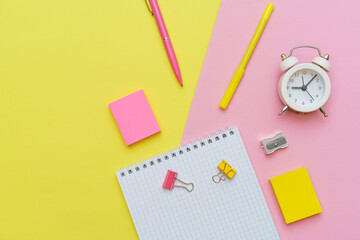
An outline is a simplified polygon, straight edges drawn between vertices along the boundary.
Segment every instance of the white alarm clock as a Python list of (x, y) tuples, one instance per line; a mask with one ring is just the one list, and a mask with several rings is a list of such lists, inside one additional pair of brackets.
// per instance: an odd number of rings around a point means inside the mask
[[(284, 72), (279, 81), (278, 90), (279, 96), (285, 107), (279, 112), (279, 116), (289, 108), (299, 113), (308, 113), (319, 109), (326, 118), (328, 116), (322, 107), (329, 98), (331, 90), (331, 84), (327, 72), (329, 72), (331, 67), (329, 60), (329, 53), (322, 56), (320, 51), (318, 48), (311, 46), (299, 46), (291, 49), (289, 56), (281, 55), (282, 61), (280, 65), (280, 70)], [(315, 57), (312, 61), (312, 63), (304, 63), (296, 65), (299, 60), (291, 54), (296, 48), (312, 48), (318, 50), (319, 57)]]

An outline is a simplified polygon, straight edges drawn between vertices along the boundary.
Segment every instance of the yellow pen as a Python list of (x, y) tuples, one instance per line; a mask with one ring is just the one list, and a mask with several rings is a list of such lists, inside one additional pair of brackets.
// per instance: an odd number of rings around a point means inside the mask
[(250, 58), (256, 46), (258, 41), (269, 18), (274, 7), (273, 3), (268, 3), (268, 4), (262, 17), (260, 22), (250, 43), (244, 56), (229, 85), (223, 97), (219, 106), (223, 109), (226, 109), (239, 83), (245, 71), (245, 69)]

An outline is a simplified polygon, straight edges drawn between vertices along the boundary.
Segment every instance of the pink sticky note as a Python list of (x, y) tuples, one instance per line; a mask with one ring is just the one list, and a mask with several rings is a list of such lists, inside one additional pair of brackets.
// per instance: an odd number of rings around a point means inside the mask
[(123, 137), (127, 146), (156, 133), (160, 131), (159, 125), (158, 124), (147, 100), (143, 90), (140, 90), (136, 92), (129, 95), (109, 104), (109, 106), (117, 124)]

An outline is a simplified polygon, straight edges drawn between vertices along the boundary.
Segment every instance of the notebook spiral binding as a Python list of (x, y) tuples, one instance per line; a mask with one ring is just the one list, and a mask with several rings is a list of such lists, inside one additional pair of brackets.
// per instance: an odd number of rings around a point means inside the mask
[(118, 171), (120, 171), (120, 177), (124, 177), (127, 175), (133, 174), (135, 172), (141, 171), (141, 169), (146, 170), (144, 169), (150, 168), (155, 165), (161, 163), (170, 159), (171, 158), (179, 156), (200, 148), (213, 143), (214, 142), (219, 141), (235, 134), (234, 127), (229, 127), (229, 128), (221, 130), (206, 137), (202, 139), (200, 138), (197, 140), (182, 146), (176, 149), (172, 149), (168, 152), (165, 152), (159, 156), (158, 153), (155, 157), (151, 157), (147, 160), (143, 160), (140, 162), (135, 162), (134, 165), (129, 166), (126, 168), (122, 168)]

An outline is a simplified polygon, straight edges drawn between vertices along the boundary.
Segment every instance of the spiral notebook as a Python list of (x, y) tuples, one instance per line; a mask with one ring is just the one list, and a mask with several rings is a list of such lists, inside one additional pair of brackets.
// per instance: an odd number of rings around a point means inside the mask
[[(217, 239), (279, 239), (277, 231), (240, 135), (238, 129), (234, 127), (171, 151), (117, 172), (117, 176), (135, 226), (140, 239)], [(189, 192), (182, 188), (164, 189), (162, 186), (168, 170), (177, 172), (177, 178), (185, 182), (194, 184), (194, 190)], [(211, 177), (219, 173), (217, 166), (224, 160), (236, 170), (235, 176), (219, 183), (214, 183)]]

